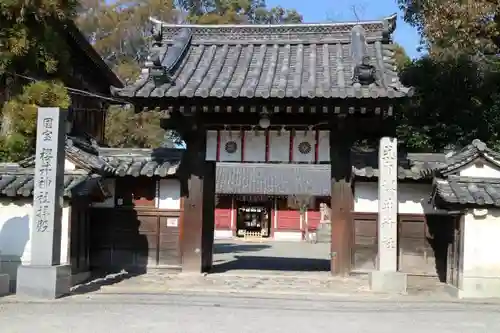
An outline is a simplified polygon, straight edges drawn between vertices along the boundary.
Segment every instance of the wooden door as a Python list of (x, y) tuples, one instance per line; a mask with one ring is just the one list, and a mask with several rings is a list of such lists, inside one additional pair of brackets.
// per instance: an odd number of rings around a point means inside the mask
[(352, 253), (351, 258), (353, 265), (353, 271), (364, 272), (375, 270), (377, 267), (377, 255), (378, 251), (377, 236), (377, 214), (369, 213), (354, 213), (354, 245), (352, 248)]

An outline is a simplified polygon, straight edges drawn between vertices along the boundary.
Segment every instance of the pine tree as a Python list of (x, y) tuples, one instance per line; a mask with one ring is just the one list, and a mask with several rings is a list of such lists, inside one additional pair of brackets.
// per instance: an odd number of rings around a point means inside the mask
[(0, 76), (3, 88), (0, 102), (4, 104), (1, 110), (2, 127), (0, 141), (0, 160), (7, 161), (20, 160), (33, 152), (36, 124), (36, 106), (54, 106), (65, 107), (69, 106), (69, 96), (63, 84), (57, 81), (48, 81), (28, 82), (14, 74), (25, 74), (39, 78), (58, 77), (65, 74), (70, 63), (69, 49), (61, 35), (64, 24), (76, 15), (77, 1), (39, 0), (41, 1), (0, 0)]

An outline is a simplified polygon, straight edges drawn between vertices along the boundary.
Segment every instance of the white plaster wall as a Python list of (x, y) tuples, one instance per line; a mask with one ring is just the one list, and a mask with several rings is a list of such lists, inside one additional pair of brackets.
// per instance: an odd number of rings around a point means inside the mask
[[(310, 163), (315, 162), (315, 148), (316, 144), (315, 135), (316, 135), (315, 131), (295, 131), (295, 135), (293, 139), (293, 144), (292, 151), (293, 153), (292, 158), (293, 162), (308, 162)], [(301, 153), (299, 149), (299, 145), (303, 142), (308, 142), (311, 146), (311, 150), (306, 154)]]
[[(240, 131), (220, 131), (219, 156), (220, 161), (233, 162), (241, 162), (242, 156), (242, 137)], [(234, 141), (238, 147), (234, 153), (228, 153), (225, 149), (225, 144), (231, 141)]]
[(299, 242), (303, 241), (302, 232), (298, 231), (275, 231), (274, 234), (273, 239), (277, 241), (284, 241)]
[[(31, 222), (33, 214), (33, 208), (31, 199), (25, 199), (13, 201), (3, 197), (0, 201), (0, 252), (3, 260), (16, 261), (20, 261), (24, 264), (29, 264), (31, 259), (31, 246), (30, 241), (32, 226)], [(70, 207), (66, 201), (63, 207), (62, 226), (61, 249), (61, 264), (69, 263), (68, 253), (69, 237), (69, 225)]]
[(231, 230), (219, 230), (215, 229), (214, 232), (214, 239), (219, 240), (230, 239), (234, 238), (233, 235), (233, 231)]
[(317, 155), (318, 157), (318, 162), (329, 162), (330, 160), (330, 145), (329, 138), (330, 132), (328, 131), (319, 131), (318, 136), (318, 151)]
[(461, 176), (469, 177), (492, 178), (500, 178), (500, 170), (492, 165), (488, 163), (480, 164), (475, 164), (473, 163), (459, 172), (460, 177)]
[(282, 134), (278, 131), (269, 131), (269, 161), (274, 162), (289, 162), (290, 158), (290, 131), (282, 131)]
[(216, 161), (217, 157), (217, 140), (218, 132), (216, 131), (207, 131), (206, 153), (206, 160), (211, 161)]
[(158, 183), (158, 187), (157, 208), (161, 209), (178, 210), (181, 208), (180, 185), (179, 180), (175, 179), (161, 179)]
[(74, 163), (67, 159), (65, 159), (65, 162), (64, 169), (68, 171), (72, 171), (76, 169), (76, 165)]
[(499, 240), (500, 232), (500, 209), (490, 209), (485, 217), (475, 217), (472, 210), (465, 214), (464, 219), (463, 242), (463, 278), (500, 278), (500, 244)]
[(243, 154), (245, 162), (265, 162), (266, 158), (266, 135), (265, 131), (245, 131), (244, 140), (244, 152)]
[[(442, 212), (433, 208), (429, 201), (432, 189), (432, 184), (416, 184), (398, 183), (398, 213), (403, 214), (409, 214), (440, 213)], [(355, 182), (354, 201), (354, 212), (374, 213), (378, 213), (378, 182)]]

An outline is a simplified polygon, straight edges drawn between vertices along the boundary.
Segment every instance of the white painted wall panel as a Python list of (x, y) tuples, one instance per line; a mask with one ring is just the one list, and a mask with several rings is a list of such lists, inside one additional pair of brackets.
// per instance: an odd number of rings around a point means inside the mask
[(478, 166), (474, 164), (472, 164), (466, 168), (465, 168), (459, 172), (460, 176), (470, 177), (491, 178), (500, 178), (500, 170), (493, 165), (488, 163), (480, 166)]
[(293, 154), (292, 161), (297, 163), (298, 162), (306, 162), (310, 163), (315, 162), (315, 135), (316, 135), (315, 131), (301, 131), (297, 130), (299, 131), (295, 131), (295, 135), (293, 139)]
[(76, 165), (68, 159), (65, 159), (64, 169), (68, 171), (72, 171), (76, 169)]
[[(225, 162), (241, 162), (242, 158), (242, 148), (241, 131), (220, 131), (220, 145), (219, 160)], [(229, 148), (229, 143), (233, 142), (236, 144), (236, 150), (233, 152), (228, 151), (227, 148)]]
[[(3, 260), (18, 261), (18, 260), (24, 264), (29, 264), (31, 259), (31, 248), (30, 239), (32, 226), (30, 222), (33, 216), (33, 208), (31, 199), (25, 199), (13, 201), (5, 198), (0, 199), (0, 252)], [(70, 207), (66, 201), (63, 206), (61, 241), (61, 264), (65, 264), (69, 263), (68, 251), (69, 239), (69, 225)]]
[(317, 157), (318, 155), (318, 162), (329, 162), (330, 160), (330, 144), (329, 139), (330, 131), (319, 131), (318, 138), (318, 152)]
[[(429, 202), (432, 189), (432, 184), (412, 184), (398, 183), (398, 214), (406, 214), (445, 213), (442, 211), (435, 210)], [(378, 182), (355, 182), (354, 205), (354, 212), (374, 213), (378, 213)]]
[(179, 210), (181, 207), (180, 184), (179, 180), (175, 179), (162, 179), (158, 182), (159, 186), (159, 192), (158, 203), (158, 208), (162, 209)]
[(206, 150), (206, 160), (209, 161), (216, 161), (217, 157), (217, 131), (207, 131)]
[(483, 217), (475, 217), (471, 209), (465, 216), (463, 237), (464, 244), (463, 251), (463, 277), (477, 277), (500, 278), (500, 258), (498, 254), (500, 253), (500, 243), (497, 238), (500, 234), (500, 210), (496, 209), (489, 209), (487, 215)]
[(244, 140), (244, 152), (243, 154), (245, 162), (265, 162), (266, 158), (266, 135), (265, 131), (245, 131)]
[(290, 131), (283, 131), (280, 136), (278, 131), (269, 131), (269, 162), (289, 162), (290, 158)]

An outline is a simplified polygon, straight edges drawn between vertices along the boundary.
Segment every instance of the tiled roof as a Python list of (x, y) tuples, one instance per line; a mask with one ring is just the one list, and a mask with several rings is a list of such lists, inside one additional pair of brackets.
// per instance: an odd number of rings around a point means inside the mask
[[(18, 165), (8, 164), (10, 165), (0, 164), (0, 196), (17, 197), (29, 197), (33, 195), (34, 185), (34, 169), (30, 168), (23, 168)], [(91, 176), (86, 172), (81, 170), (77, 171), (65, 172), (64, 179), (64, 197), (69, 198), (75, 196), (83, 196), (88, 195), (90, 191), (99, 186), (99, 177)]]
[[(398, 179), (403, 180), (415, 180), (415, 181), (427, 179), (428, 180), (432, 179), (434, 171), (435, 170), (444, 165), (446, 155), (437, 153), (409, 153), (400, 157), (398, 163)], [(361, 178), (369, 179), (374, 178), (378, 178), (379, 174), (378, 163), (378, 154), (375, 150), (368, 152), (353, 152), (352, 156), (353, 170), (355, 176)]]
[[(97, 147), (95, 143), (85, 138), (67, 136), (65, 147), (66, 158), (83, 169), (99, 173), (108, 169), (109, 167), (104, 160), (99, 157)], [(34, 155), (18, 163), (20, 166), (26, 168), (33, 168), (35, 165), (35, 157)]]
[(445, 176), (455, 173), (472, 162), (478, 159), (482, 159), (500, 168), (500, 153), (494, 151), (487, 147), (485, 143), (477, 139), (474, 139), (471, 144), (465, 147), (461, 150), (451, 155), (446, 158), (446, 164), (438, 170), (440, 175)]
[(136, 177), (141, 176), (153, 177), (154, 176), (165, 177), (175, 175), (180, 165), (183, 150), (166, 148), (148, 149), (114, 148), (101, 148), (99, 151), (99, 156), (108, 166), (107, 171), (112, 174), (119, 177), (128, 176), (132, 176)]
[[(396, 15), (383, 20), (365, 22), (287, 25), (179, 25), (163, 23), (158, 28), (158, 38), (150, 51), (150, 58), (139, 81), (125, 88), (112, 88), (112, 93), (119, 97), (158, 98), (196, 97), (205, 98), (313, 98), (317, 97), (334, 98), (374, 98), (381, 97), (394, 98), (412, 95), (412, 90), (401, 86), (396, 68), (394, 45), (390, 42), (390, 35), (395, 29)], [(353, 40), (359, 40), (359, 45), (370, 59), (378, 74), (379, 84), (361, 86), (353, 85), (354, 57)]]
[(331, 191), (330, 172), (330, 165), (299, 165), (287, 164), (225, 163), (217, 163), (216, 172), (216, 193), (225, 194), (256, 194), (279, 195), (291, 195), (289, 194), (304, 195), (329, 196)]
[[(127, 176), (146, 176), (151, 177), (156, 176), (163, 177), (170, 176), (175, 174), (180, 163), (183, 150), (166, 148), (148, 149), (124, 148), (108, 148), (100, 147), (94, 142), (86, 138), (68, 136), (66, 140), (66, 148), (65, 146), (66, 157), (81, 168), (91, 172), (105, 176), (111, 175), (120, 177)], [(35, 157), (33, 156), (20, 162), (20, 166), (27, 168), (34, 168), (35, 162)]]
[(472, 206), (491, 206), (500, 207), (500, 179), (486, 178), (478, 178), (454, 176), (450, 176), (446, 179), (435, 179), (434, 186), (435, 184), (435, 198), (434, 202), (438, 206), (449, 204)]

